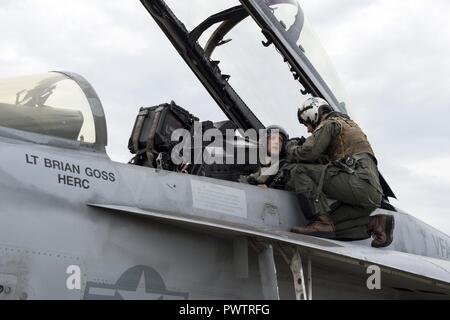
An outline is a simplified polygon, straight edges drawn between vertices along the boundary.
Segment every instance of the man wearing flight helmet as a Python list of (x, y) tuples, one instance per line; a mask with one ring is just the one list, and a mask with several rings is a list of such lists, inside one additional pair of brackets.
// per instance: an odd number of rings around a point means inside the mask
[[(296, 227), (292, 231), (297, 233), (329, 238), (348, 240), (361, 240), (373, 237), (372, 246), (377, 248), (389, 246), (393, 240), (394, 220), (392, 216), (379, 215), (370, 217), (374, 210), (380, 207), (383, 195), (383, 191), (380, 184), (376, 158), (373, 150), (365, 135), (358, 125), (346, 115), (336, 112), (332, 108), (323, 98), (309, 98), (298, 112), (298, 117), (301, 124), (305, 125), (312, 135), (302, 144), (295, 142), (289, 142), (287, 146), (287, 160), (296, 164), (290, 171), (290, 177), (286, 186), (288, 190), (304, 194), (310, 199), (314, 213), (314, 219), (310, 225)], [(330, 199), (338, 201), (333, 205), (329, 204)]]
[(242, 176), (240, 181), (246, 183), (259, 186), (265, 188), (284, 189), (285, 183), (285, 176), (283, 171), (288, 164), (285, 159), (286, 153), (286, 146), (289, 139), (289, 134), (280, 126), (274, 125), (266, 128), (267, 136), (266, 146), (267, 148), (267, 165), (260, 168), (258, 172), (248, 176)]

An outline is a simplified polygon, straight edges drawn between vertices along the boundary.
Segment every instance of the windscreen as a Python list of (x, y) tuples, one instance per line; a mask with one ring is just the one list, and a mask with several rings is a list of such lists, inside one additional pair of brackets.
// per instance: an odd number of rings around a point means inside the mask
[(88, 99), (75, 81), (60, 73), (47, 73), (38, 75), (19, 77), (0, 81), (0, 126), (8, 128), (66, 139), (94, 144), (96, 140), (96, 136), (94, 120)]

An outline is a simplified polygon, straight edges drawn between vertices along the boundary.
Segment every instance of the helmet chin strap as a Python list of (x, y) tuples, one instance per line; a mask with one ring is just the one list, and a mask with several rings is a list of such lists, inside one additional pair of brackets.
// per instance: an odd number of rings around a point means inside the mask
[(321, 115), (321, 116), (319, 120), (316, 124), (314, 124), (310, 122), (307, 123), (308, 126), (309, 124), (312, 128), (314, 132), (315, 131), (325, 119), (326, 115), (327, 115), (329, 114), (325, 114)]
[(312, 132), (310, 133), (314, 133), (319, 126), (321, 122), (318, 123), (314, 125), (312, 124), (310, 124), (312, 128)]

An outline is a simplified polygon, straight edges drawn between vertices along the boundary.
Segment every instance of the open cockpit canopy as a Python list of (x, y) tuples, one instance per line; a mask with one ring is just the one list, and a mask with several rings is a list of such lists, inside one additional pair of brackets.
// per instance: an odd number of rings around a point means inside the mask
[[(140, 0), (181, 56), (217, 103), (226, 116), (240, 129), (262, 129), (270, 125), (276, 124), (285, 127), (292, 137), (303, 135), (297, 119), (297, 110), (308, 97), (313, 96), (324, 98), (337, 112), (348, 113), (346, 97), (337, 75), (326, 53), (309, 25), (298, 0), (217, 0), (211, 1), (193, 0), (189, 1), (169, 0)], [(387, 197), (396, 197), (384, 179), (380, 174), (383, 188)]]
[(236, 0), (196, 1), (158, 0), (154, 1), (140, 0), (144, 5), (184, 59), (219, 105), (224, 113), (239, 127), (246, 130), (250, 128), (259, 129), (274, 124), (284, 125), (293, 136), (298, 135), (300, 127), (296, 119), (297, 108), (311, 95), (323, 97), (337, 110), (347, 114), (345, 93), (328, 57), (308, 23), (297, 0)]

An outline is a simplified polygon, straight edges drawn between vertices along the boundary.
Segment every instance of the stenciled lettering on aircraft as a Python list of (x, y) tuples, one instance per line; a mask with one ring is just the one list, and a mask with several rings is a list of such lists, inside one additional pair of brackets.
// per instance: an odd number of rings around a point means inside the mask
[(92, 179), (105, 182), (112, 183), (116, 182), (116, 177), (114, 173), (90, 167), (83, 167), (80, 165), (59, 160), (36, 156), (37, 155), (26, 154), (25, 157), (26, 164), (41, 167), (58, 172), (57, 179), (57, 183), (67, 186), (86, 190), (90, 189)]
[(445, 240), (439, 237), (432, 235), (434, 236), (432, 236), (435, 247), (437, 251), (437, 253), (440, 257), (448, 259), (450, 258), (450, 244)]

